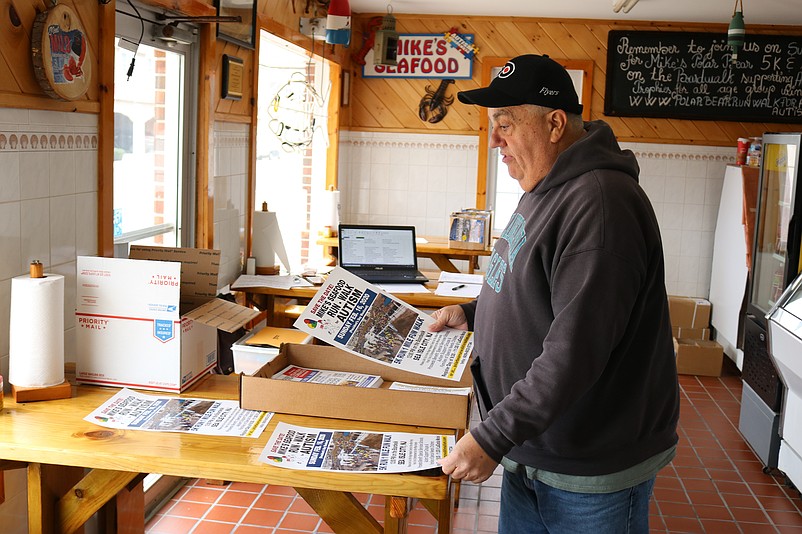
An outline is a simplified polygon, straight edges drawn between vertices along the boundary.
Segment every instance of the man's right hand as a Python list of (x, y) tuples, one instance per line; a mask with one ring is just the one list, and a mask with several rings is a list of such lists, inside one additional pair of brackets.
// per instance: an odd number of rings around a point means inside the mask
[(441, 331), (444, 327), (449, 327), (461, 330), (468, 330), (468, 324), (466, 316), (462, 307), (458, 305), (449, 305), (433, 312), (431, 316), (435, 319), (435, 323), (429, 326), (429, 331), (434, 332)]

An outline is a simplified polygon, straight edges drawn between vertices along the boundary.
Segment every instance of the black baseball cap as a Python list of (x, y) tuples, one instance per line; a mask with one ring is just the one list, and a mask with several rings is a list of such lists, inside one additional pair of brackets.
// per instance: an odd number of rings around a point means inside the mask
[(527, 54), (519, 56), (508, 61), (488, 87), (472, 90), (459, 92), (457, 96), (461, 102), (485, 107), (494, 108), (531, 104), (554, 109), (561, 109), (569, 113), (581, 114), (583, 107), (579, 101), (572, 79), (564, 67), (546, 55)]

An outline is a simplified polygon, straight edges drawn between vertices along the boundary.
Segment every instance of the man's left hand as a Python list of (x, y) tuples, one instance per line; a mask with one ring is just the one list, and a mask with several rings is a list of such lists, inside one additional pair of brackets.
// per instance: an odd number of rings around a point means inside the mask
[(480, 483), (488, 479), (493, 473), (499, 464), (487, 455), (471, 434), (467, 433), (457, 443), (449, 455), (438, 461), (444, 473), (457, 480), (463, 480), (475, 483)]

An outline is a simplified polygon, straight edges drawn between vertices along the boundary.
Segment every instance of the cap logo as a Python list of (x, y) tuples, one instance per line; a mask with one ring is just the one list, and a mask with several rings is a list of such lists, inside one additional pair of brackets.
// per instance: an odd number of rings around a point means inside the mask
[(506, 78), (513, 74), (515, 69), (515, 65), (511, 62), (507, 62), (500, 72), (498, 73), (497, 78)]
[(544, 95), (547, 96), (555, 96), (559, 94), (559, 91), (546, 88), (547, 87), (542, 87), (539, 92), (539, 93)]

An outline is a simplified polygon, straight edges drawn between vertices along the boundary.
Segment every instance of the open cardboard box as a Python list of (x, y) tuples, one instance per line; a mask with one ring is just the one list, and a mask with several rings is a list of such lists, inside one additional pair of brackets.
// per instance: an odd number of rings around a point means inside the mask
[(179, 248), (153, 247), (131, 247), (131, 259), (95, 257), (77, 257), (76, 328), (76, 381), (83, 383), (173, 392), (185, 391), (199, 380), (217, 364), (217, 330), (233, 332), (257, 316), (257, 311), (215, 297), (220, 251)]
[[(240, 408), (311, 416), (464, 430), (469, 426), (472, 395), (456, 395), (394, 390), (387, 389), (391, 382), (397, 381), (423, 385), (445, 387), (472, 387), (472, 378), (468, 369), (459, 382), (427, 376), (397, 369), (359, 357), (331, 346), (287, 343), (281, 345), (280, 354), (252, 376), (240, 374)], [(290, 364), (311, 368), (379, 375), (385, 380), (380, 388), (362, 388), (277, 380), (270, 377)]]

